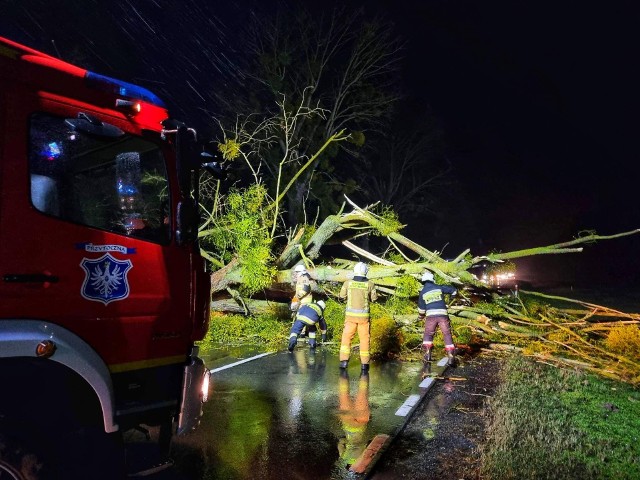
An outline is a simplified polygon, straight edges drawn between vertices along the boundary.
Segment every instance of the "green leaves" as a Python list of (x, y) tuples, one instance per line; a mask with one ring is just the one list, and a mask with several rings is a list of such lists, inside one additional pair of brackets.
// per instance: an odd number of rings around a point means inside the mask
[(227, 139), (222, 143), (218, 143), (218, 149), (223, 156), (224, 160), (233, 160), (240, 155), (240, 143), (233, 139)]
[(250, 295), (269, 286), (276, 273), (272, 251), (272, 241), (268, 227), (270, 219), (265, 213), (265, 207), (268, 202), (267, 192), (264, 184), (254, 184), (247, 188), (232, 190), (226, 198), (226, 203), (213, 221), (214, 227), (208, 230), (202, 238), (203, 243), (207, 245), (211, 254), (220, 258), (223, 263), (228, 263), (234, 256), (239, 259), (242, 277), (241, 294)]
[(378, 212), (376, 219), (370, 223), (374, 230), (374, 232), (379, 236), (386, 237), (401, 230), (403, 226), (399, 220), (398, 214), (389, 206), (384, 206), (380, 212)]

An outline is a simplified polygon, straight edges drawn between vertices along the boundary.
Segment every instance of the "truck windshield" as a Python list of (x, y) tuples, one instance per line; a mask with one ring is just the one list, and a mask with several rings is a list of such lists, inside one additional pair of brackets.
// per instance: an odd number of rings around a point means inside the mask
[(156, 243), (167, 244), (170, 240), (170, 200), (166, 166), (162, 151), (157, 144), (143, 138), (126, 134), (117, 138), (104, 138), (72, 130), (63, 118), (37, 112), (30, 118), (29, 161), (31, 180), (31, 201), (34, 207), (41, 212), (68, 221)]

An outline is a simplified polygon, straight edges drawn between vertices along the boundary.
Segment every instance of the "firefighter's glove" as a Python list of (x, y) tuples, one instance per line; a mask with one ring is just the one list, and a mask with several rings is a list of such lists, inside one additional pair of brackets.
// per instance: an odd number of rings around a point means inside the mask
[(418, 313), (418, 320), (423, 321), (424, 321), (426, 317), (426, 313)]
[(325, 333), (324, 332), (321, 336), (321, 340), (323, 343), (327, 341), (327, 334)]

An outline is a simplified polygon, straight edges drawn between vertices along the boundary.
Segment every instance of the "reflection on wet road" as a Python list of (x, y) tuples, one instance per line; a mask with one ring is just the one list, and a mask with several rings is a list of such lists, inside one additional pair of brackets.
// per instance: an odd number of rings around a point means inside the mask
[[(243, 350), (212, 350), (206, 360), (213, 372), (209, 400), (205, 407), (203, 419), (197, 430), (175, 441), (172, 452), (175, 465), (171, 471), (153, 478), (189, 480), (220, 479), (332, 479), (357, 478), (348, 469), (377, 434), (393, 434), (405, 419), (394, 414), (420, 381), (420, 365), (395, 362), (373, 363), (369, 375), (361, 376), (359, 362), (352, 362), (346, 374), (341, 375), (337, 357), (320, 347), (315, 354), (305, 344), (300, 344), (293, 353), (281, 352), (244, 362), (239, 362), (262, 352)], [(235, 363), (232, 368), (222, 368)]]

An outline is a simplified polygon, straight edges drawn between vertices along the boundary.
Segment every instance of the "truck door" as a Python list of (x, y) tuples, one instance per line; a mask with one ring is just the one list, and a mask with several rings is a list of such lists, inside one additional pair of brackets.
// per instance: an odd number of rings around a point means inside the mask
[[(5, 122), (0, 183), (2, 193), (0, 240), (1, 275), (4, 281), (0, 282), (0, 316), (46, 320), (62, 325), (82, 337), (99, 353), (114, 372), (179, 363), (184, 360), (190, 342), (189, 333), (191, 246), (177, 246), (172, 234), (174, 202), (171, 189), (177, 180), (165, 160), (167, 151), (158, 133), (142, 134), (127, 120), (67, 99), (35, 93), (30, 98), (25, 94), (7, 99), (10, 121)], [(78, 113), (86, 128), (77, 128)]]

